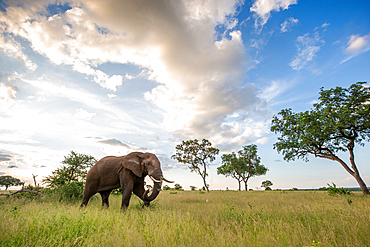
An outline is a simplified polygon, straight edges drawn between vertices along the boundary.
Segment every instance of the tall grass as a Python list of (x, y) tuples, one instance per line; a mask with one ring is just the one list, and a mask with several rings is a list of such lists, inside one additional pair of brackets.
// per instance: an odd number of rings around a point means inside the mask
[(60, 202), (43, 197), (36, 199), (0, 198), (0, 246), (311, 246), (312, 241), (320, 242), (326, 246), (370, 246), (370, 198), (355, 192), (350, 198), (343, 196), (329, 196), (326, 192), (284, 191), (255, 192), (214, 191), (202, 194), (195, 191), (183, 191), (173, 194), (163, 190), (149, 208), (142, 209), (138, 198), (132, 197), (129, 208), (124, 211), (120, 210), (121, 196), (110, 196), (110, 209), (101, 208), (100, 196), (95, 196), (86, 208), (80, 209), (79, 202)]

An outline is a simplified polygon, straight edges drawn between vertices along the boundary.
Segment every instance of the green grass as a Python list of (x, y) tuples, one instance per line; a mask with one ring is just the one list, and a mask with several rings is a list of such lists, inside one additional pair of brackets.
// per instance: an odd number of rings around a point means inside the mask
[(78, 202), (61, 202), (53, 201), (45, 197), (37, 199), (0, 197), (0, 246), (311, 246), (313, 241), (320, 242), (325, 246), (370, 246), (370, 199), (357, 192), (350, 196), (329, 196), (327, 192), (299, 191), (240, 192), (228, 191), (214, 191), (202, 194), (196, 191), (179, 191), (176, 195), (166, 191), (162, 191), (149, 208), (142, 209), (138, 198), (132, 197), (129, 208), (125, 211), (120, 210), (121, 196), (110, 196), (110, 209), (101, 208), (100, 196), (95, 196), (86, 208), (80, 210)]

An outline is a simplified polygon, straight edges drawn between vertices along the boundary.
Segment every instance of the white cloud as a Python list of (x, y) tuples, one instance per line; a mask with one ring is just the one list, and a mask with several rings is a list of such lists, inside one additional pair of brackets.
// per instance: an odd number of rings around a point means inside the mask
[(256, 0), (253, 5), (250, 9), (251, 12), (256, 12), (255, 28), (260, 31), (267, 22), (271, 15), (271, 11), (280, 11), (280, 9), (284, 10), (288, 9), (290, 5), (297, 4), (297, 0)]
[(293, 26), (298, 25), (296, 24), (300, 21), (298, 19), (294, 19), (293, 17), (290, 18), (285, 20), (281, 25), (281, 32), (288, 32)]
[(298, 51), (297, 56), (296, 54), (294, 58), (289, 64), (293, 70), (297, 70), (298, 71), (307, 66), (316, 56), (321, 47), (321, 46), (325, 44), (325, 41), (321, 39), (318, 32), (314, 32), (316, 33), (312, 36), (308, 33), (304, 35), (297, 38), (296, 43)]
[[(3, 33), (0, 33), (0, 47), (4, 52), (6, 54), (11, 57), (13, 57), (20, 61), (31, 71), (35, 71), (37, 67), (37, 65), (30, 60), (27, 55), (24, 54), (22, 50), (23, 50), (22, 46), (16, 41), (15, 41), (13, 37), (9, 36), (5, 37)], [(0, 24), (0, 31), (4, 32)]]
[(125, 77), (126, 79), (131, 80), (135, 78), (135, 76), (131, 75), (130, 75), (126, 73)]
[(15, 99), (17, 91), (17, 89), (12, 86), (11, 85), (0, 82), (0, 112), (4, 112), (8, 110), (11, 106), (15, 104)]
[(344, 60), (340, 63), (343, 63), (349, 60), (354, 57), (366, 52), (370, 50), (370, 34), (368, 35), (363, 36), (357, 35), (352, 35), (349, 37), (349, 41), (347, 43), (347, 48), (346, 46), (345, 51), (348, 55), (349, 53), (351, 55)]
[[(72, 65), (73, 69), (81, 73), (93, 76), (95, 82), (105, 88), (115, 91), (117, 86), (122, 85), (123, 76), (119, 75), (109, 76), (102, 71), (93, 69), (92, 66), (100, 64), (109, 61), (106, 57), (110, 55), (108, 51), (105, 53), (97, 46), (104, 38), (95, 27), (94, 22), (86, 19), (85, 13), (80, 7), (75, 7), (65, 12), (64, 14), (56, 15), (46, 18), (45, 16), (39, 15), (31, 9), (26, 10), (21, 7), (9, 7), (6, 12), (0, 12), (0, 19), (3, 32), (7, 32), (9, 39), (6, 43), (0, 36), (0, 48), (3, 48), (7, 54), (16, 57), (24, 62), (27, 68), (31, 70), (35, 70), (37, 66), (30, 61), (21, 51), (21, 46), (11, 36), (19, 36), (29, 41), (33, 50), (47, 57), (52, 62), (58, 65), (63, 64)], [(42, 12), (42, 8), (38, 10)]]
[[(109, 75), (97, 66), (108, 62), (137, 65), (142, 68), (143, 73), (139, 75), (157, 83), (155, 88), (144, 94), (144, 98), (160, 109), (163, 119), (162, 128), (185, 135), (194, 136), (202, 135), (209, 137), (216, 133), (226, 140), (231, 140), (239, 135), (252, 137), (256, 131), (249, 131), (247, 123), (253, 115), (266, 118), (266, 101), (260, 98), (257, 87), (252, 84), (243, 85), (248, 61), (245, 52), (241, 32), (235, 29), (238, 21), (234, 17), (238, 7), (244, 1), (215, 1), (211, 0), (201, 1), (175, 1), (168, 3), (139, 0), (133, 1), (117, 1), (108, 5), (102, 1), (70, 1), (71, 10), (48, 17), (40, 15), (52, 1), (41, 2), (37, 5), (33, 4), (31, 9), (19, 7), (15, 4), (7, 9), (0, 17), (7, 29), (8, 35), (21, 37), (29, 42), (33, 50), (45, 56), (54, 64), (70, 65), (74, 70), (92, 77), (94, 81), (103, 87), (115, 92), (125, 79), (132, 79), (131, 75)], [(261, 2), (254, 4), (256, 13), (267, 16), (271, 10), (285, 9), (296, 1), (272, 1), (267, 12), (260, 11), (265, 5)], [(61, 94), (75, 101), (93, 100), (85, 103), (99, 109), (99, 104), (89, 97), (78, 97), (62, 87), (49, 88), (49, 91), (61, 90)], [(241, 113), (238, 120), (241, 124), (230, 129), (227, 125), (227, 117), (235, 112)], [(221, 24), (227, 29), (216, 42), (215, 38), (215, 28)], [(36, 81), (28, 82), (38, 87), (56, 87), (48, 83), (42, 86)], [(256, 124), (257, 128), (268, 128), (262, 124)]]
[(268, 102), (270, 102), (275, 98), (286, 91), (288, 89), (293, 85), (295, 84), (293, 83), (291, 83), (289, 84), (284, 81), (272, 81), (270, 86), (269, 86), (262, 90), (261, 94), (260, 92), (260, 97), (264, 99)]
[(266, 144), (269, 140), (269, 138), (267, 137), (263, 137), (259, 139), (255, 142), (258, 144), (262, 144), (262, 145)]
[(87, 111), (81, 108), (80, 108), (76, 110), (75, 116), (80, 119), (88, 121), (97, 114), (95, 113), (90, 113)]

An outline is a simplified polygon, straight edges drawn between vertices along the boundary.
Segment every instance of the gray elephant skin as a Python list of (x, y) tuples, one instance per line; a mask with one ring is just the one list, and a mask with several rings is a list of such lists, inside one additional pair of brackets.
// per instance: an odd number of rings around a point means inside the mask
[[(101, 159), (91, 168), (87, 174), (83, 198), (81, 205), (81, 207), (86, 206), (90, 198), (95, 194), (99, 192), (102, 198), (102, 205), (109, 207), (109, 196), (112, 190), (121, 187), (122, 189), (122, 203), (121, 208), (123, 209), (128, 207), (132, 192), (144, 201), (144, 206), (149, 206), (150, 202), (157, 197), (161, 189), (162, 181), (171, 182), (165, 179), (162, 172), (158, 158), (152, 153), (133, 152), (125, 156), (108, 156)], [(145, 189), (144, 184), (144, 180), (147, 175), (154, 181), (153, 192), (149, 195), (150, 191)]]

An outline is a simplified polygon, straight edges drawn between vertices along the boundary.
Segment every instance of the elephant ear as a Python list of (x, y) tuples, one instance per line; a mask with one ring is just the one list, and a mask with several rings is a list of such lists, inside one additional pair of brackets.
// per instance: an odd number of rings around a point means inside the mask
[(136, 176), (141, 177), (142, 175), (143, 170), (143, 166), (141, 165), (141, 161), (143, 157), (141, 153), (133, 153), (128, 155), (122, 160), (122, 164), (123, 168), (125, 168), (131, 170)]

